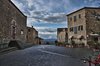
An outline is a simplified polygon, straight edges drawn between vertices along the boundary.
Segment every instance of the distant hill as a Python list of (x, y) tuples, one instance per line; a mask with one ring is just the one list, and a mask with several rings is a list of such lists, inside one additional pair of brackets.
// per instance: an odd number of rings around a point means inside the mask
[(49, 44), (50, 45), (55, 44), (56, 39), (44, 39), (44, 44)]

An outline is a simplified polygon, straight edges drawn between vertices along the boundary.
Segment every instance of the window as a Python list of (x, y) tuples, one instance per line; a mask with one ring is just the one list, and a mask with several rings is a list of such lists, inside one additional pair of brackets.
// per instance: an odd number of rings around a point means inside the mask
[(28, 33), (29, 32), (32, 30), (28, 29)]
[(70, 17), (70, 21), (72, 21), (72, 17)]
[(83, 26), (82, 25), (80, 26), (81, 30), (83, 30)]
[(74, 33), (77, 34), (77, 27), (74, 27)]
[(70, 31), (71, 33), (71, 29), (70, 27)]
[(76, 16), (74, 16), (74, 23), (76, 20)]
[(23, 29), (22, 31), (21, 29), (21, 35), (25, 34), (24, 33)]
[(81, 14), (79, 14), (79, 18), (81, 18)]
[(16, 29), (17, 25), (15, 20), (13, 19), (11, 23), (11, 35), (14, 40), (16, 36)]
[(71, 33), (73, 31), (73, 27), (71, 27), (70, 30)]
[(79, 27), (78, 25), (78, 31), (82, 30), (81, 29), (80, 25)]
[(82, 31), (83, 29), (83, 25), (79, 26), (78, 27), (78, 31)]

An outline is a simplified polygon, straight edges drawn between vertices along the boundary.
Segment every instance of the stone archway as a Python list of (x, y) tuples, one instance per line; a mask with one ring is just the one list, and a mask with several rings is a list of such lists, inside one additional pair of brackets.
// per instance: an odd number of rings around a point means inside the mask
[(85, 37), (83, 35), (78, 38), (79, 42), (78, 45), (79, 43), (79, 47), (84, 47), (85, 45)]
[(17, 41), (13, 40), (9, 42), (8, 47), (15, 47), (19, 49), (21, 49), (21, 48)]
[(76, 38), (73, 36), (69, 39), (74, 40)]
[(79, 39), (80, 41), (85, 39), (84, 35), (83, 37), (82, 35)]

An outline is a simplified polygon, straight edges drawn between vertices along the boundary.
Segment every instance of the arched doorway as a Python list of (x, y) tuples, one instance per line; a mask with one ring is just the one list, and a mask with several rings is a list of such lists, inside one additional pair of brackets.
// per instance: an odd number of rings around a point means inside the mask
[(85, 45), (85, 37), (84, 36), (80, 36), (79, 39), (79, 47), (84, 47)]
[(80, 41), (85, 39), (84, 35), (83, 37), (82, 35), (79, 39)]
[(76, 47), (75, 39), (76, 39), (73, 35), (70, 39), (71, 41), (71, 45), (74, 47)]
[(8, 47), (15, 47), (19, 49), (21, 49), (21, 48), (17, 41), (13, 40), (9, 42)]
[(74, 40), (76, 38), (73, 36), (69, 39)]

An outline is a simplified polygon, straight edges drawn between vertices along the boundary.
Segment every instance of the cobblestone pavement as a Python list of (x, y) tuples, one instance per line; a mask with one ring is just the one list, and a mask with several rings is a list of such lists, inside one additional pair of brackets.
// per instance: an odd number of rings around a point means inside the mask
[(54, 46), (44, 45), (39, 45), (41, 46), (36, 46), (21, 50), (14, 51), (7, 54), (3, 55), (0, 56), (0, 66), (88, 66), (88, 65), (87, 63), (83, 63), (82, 59), (81, 61), (80, 59), (84, 57), (89, 57), (87, 56), (91, 55), (92, 52), (91, 51), (87, 49), (73, 48), (66, 48)]

